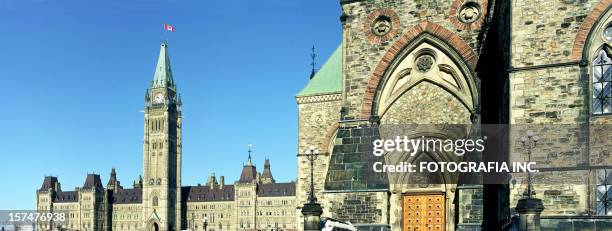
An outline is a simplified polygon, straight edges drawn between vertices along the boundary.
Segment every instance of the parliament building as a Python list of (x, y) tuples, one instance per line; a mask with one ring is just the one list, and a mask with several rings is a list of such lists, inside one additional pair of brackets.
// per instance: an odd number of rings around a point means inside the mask
[(269, 159), (265, 161), (263, 172), (259, 173), (251, 159), (250, 148), (247, 161), (243, 166), (240, 178), (233, 184), (226, 184), (223, 175), (217, 180), (212, 174), (205, 185), (189, 186), (181, 186), (182, 154), (182, 123), (181, 110), (182, 102), (174, 81), (168, 53), (168, 44), (163, 41), (150, 90), (146, 90), (144, 116), (143, 171), (141, 178), (135, 181), (132, 188), (125, 188), (121, 185), (114, 167), (105, 188), (99, 174), (88, 174), (82, 187), (78, 187), (72, 191), (63, 190), (57, 177), (46, 176), (41, 187), (36, 193), (37, 209), (41, 211), (56, 211), (66, 214), (67, 220), (59, 227), (51, 222), (38, 223), (38, 230), (55, 230), (59, 228), (70, 230), (152, 230), (204, 230), (206, 221), (206, 230), (297, 230), (296, 219), (296, 190), (294, 182), (276, 183), (272, 175)]
[[(612, 106), (612, 0), (337, 0), (339, 4), (339, 25), (342, 35), (335, 50), (318, 70), (311, 73), (308, 83), (295, 97), (298, 109), (297, 176), (296, 183), (275, 183), (267, 160), (261, 175), (249, 159), (243, 166), (241, 178), (232, 185), (212, 176), (205, 185), (181, 186), (182, 138), (181, 99), (173, 79), (167, 52), (167, 43), (163, 43), (151, 87), (145, 95), (145, 110), (142, 178), (130, 189), (121, 187), (114, 170), (105, 188), (99, 175), (89, 174), (83, 186), (73, 191), (63, 191), (56, 177), (46, 177), (37, 194), (37, 210), (68, 211), (70, 221), (65, 227), (72, 230), (204, 230), (204, 219), (208, 221), (207, 230), (304, 230), (302, 206), (310, 202), (311, 170), (314, 176), (313, 194), (322, 209), (322, 216), (360, 226), (381, 226), (396, 230), (509, 230), (523, 218), (518, 203), (525, 199), (542, 201), (534, 210), (540, 217), (528, 216), (540, 230), (612, 230)], [(375, 156), (366, 148), (375, 140), (383, 138), (396, 128), (414, 125), (463, 125), (471, 129), (407, 129), (409, 138), (451, 139), (479, 137), (492, 126), (500, 130), (495, 143), (488, 141), (486, 150), (496, 155), (459, 156), (443, 151), (423, 151), (415, 155)], [(460, 173), (434, 173), (424, 176), (431, 181), (421, 182), (416, 174), (372, 174), (372, 160), (386, 163), (449, 162), (494, 157), (498, 161), (535, 161), (538, 172), (533, 174), (507, 174), (490, 183), (481, 175), (474, 178)], [(52, 228), (52, 224), (39, 224), (44, 229)]]

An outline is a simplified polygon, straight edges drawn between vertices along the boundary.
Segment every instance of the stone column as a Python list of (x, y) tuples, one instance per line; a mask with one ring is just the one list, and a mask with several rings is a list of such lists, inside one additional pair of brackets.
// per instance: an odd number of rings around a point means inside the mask
[(519, 214), (519, 231), (540, 231), (540, 215), (544, 208), (543, 204), (541, 199), (527, 197), (519, 200), (517, 204), (516, 210)]
[(311, 201), (311, 202), (304, 204), (304, 206), (302, 209), (302, 213), (304, 217), (304, 231), (317, 231), (321, 230), (320, 225), (320, 217), (322, 213), (322, 209), (320, 205), (320, 204)]

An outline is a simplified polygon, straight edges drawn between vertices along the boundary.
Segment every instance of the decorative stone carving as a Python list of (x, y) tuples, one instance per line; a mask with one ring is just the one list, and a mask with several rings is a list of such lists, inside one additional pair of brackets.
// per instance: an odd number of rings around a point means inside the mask
[(427, 54), (419, 56), (416, 60), (416, 69), (419, 71), (424, 73), (430, 71), (434, 62), (434, 60), (432, 56)]
[(314, 124), (323, 124), (325, 120), (326, 122), (326, 117), (324, 112), (319, 111), (314, 113), (311, 118), (311, 122)]
[(373, 22), (372, 27), (372, 33), (378, 36), (383, 36), (387, 34), (391, 31), (392, 27), (392, 23), (390, 18), (385, 16), (380, 16)]
[(378, 9), (368, 15), (363, 24), (364, 32), (366, 40), (373, 44), (378, 44), (382, 42), (391, 40), (392, 38), (398, 34), (398, 29), (401, 27), (399, 17), (396, 12), (390, 9)]
[(481, 13), (480, 9), (480, 5), (474, 2), (466, 2), (461, 8), (458, 15), (459, 20), (464, 23), (470, 23), (474, 22), (480, 18)]
[(454, 27), (462, 31), (465, 30), (472, 31), (481, 29), (486, 17), (487, 13), (488, 1), (482, 0), (454, 0), (449, 11), (449, 19)]

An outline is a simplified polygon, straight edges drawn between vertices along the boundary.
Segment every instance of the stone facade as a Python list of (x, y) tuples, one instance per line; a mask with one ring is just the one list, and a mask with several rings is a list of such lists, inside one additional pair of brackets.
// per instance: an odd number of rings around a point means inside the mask
[[(182, 103), (172, 76), (167, 48), (167, 43), (163, 42), (151, 89), (146, 91), (143, 152), (143, 176), (135, 181), (132, 188), (123, 188), (113, 167), (107, 186), (103, 186), (100, 176), (96, 174), (88, 174), (83, 186), (71, 191), (63, 191), (57, 177), (49, 176), (45, 178), (41, 187), (36, 193), (37, 210), (62, 212), (66, 214), (68, 222), (60, 225), (69, 230), (204, 230), (207, 221), (206, 230), (298, 230), (296, 209), (297, 203), (295, 182), (277, 183), (273, 178), (270, 162), (266, 158), (262, 174), (251, 161), (251, 149), (247, 162), (243, 167), (240, 179), (233, 184), (226, 184), (223, 175), (218, 179), (212, 174), (205, 185), (189, 186), (181, 186), (182, 136), (181, 109)], [(37, 227), (41, 230), (54, 230), (57, 224), (39, 223)]]
[[(336, 93), (332, 93), (324, 97), (320, 95), (303, 97), (298, 97), (300, 115), (298, 124), (299, 128), (298, 147), (299, 152), (297, 156), (298, 160), (298, 167), (297, 172), (298, 176), (297, 187), (297, 196), (298, 206), (302, 205), (307, 202), (308, 195), (310, 191), (310, 166), (307, 157), (307, 151), (310, 145), (315, 145), (320, 151), (320, 155), (314, 163), (314, 185), (317, 198), (323, 198), (322, 191), (325, 177), (327, 172), (331, 149), (332, 149), (339, 118), (340, 106), (340, 94)], [(296, 224), (303, 224), (303, 219), (301, 213), (296, 218)]]
[[(610, 168), (609, 148), (601, 148), (602, 144), (609, 144), (607, 132), (600, 129), (609, 130), (610, 116), (597, 116), (593, 107), (593, 75), (595, 57), (598, 51), (611, 43), (602, 38), (603, 30), (611, 20), (609, 11), (612, 1), (603, 1), (526, 1), (512, 5), (512, 15), (521, 15), (512, 19), (512, 44), (509, 79), (510, 97), (510, 123), (537, 125), (533, 130), (543, 137), (541, 144), (534, 148), (532, 158), (540, 163), (543, 169), (539, 173), (533, 174), (535, 197), (543, 200), (545, 209), (542, 214), (545, 228), (547, 222), (563, 222), (572, 216), (610, 215), (605, 212), (598, 211), (597, 172)], [(511, 187), (510, 196), (510, 204), (515, 204), (525, 190), (525, 175), (514, 175), (514, 183)], [(519, 143), (511, 143), (510, 159), (524, 158), (525, 151)], [(513, 134), (510, 139), (518, 139), (521, 134)], [(533, 8), (531, 4), (538, 4), (538, 9)]]
[[(526, 151), (519, 138), (531, 129), (541, 133), (542, 140), (531, 152), (541, 171), (533, 176), (536, 196), (544, 201), (543, 228), (565, 227), (558, 220), (591, 218), (611, 213), (601, 212), (602, 201), (597, 195), (611, 166), (609, 125), (611, 121), (607, 102), (608, 91), (593, 82), (605, 85), (611, 75), (605, 71), (612, 55), (611, 0), (531, 0), (519, 1), (453, 0), (341, 0), (343, 33), (341, 71), (332, 77), (327, 72), (315, 77), (306, 88), (313, 93), (311, 84), (324, 78), (338, 78), (342, 84), (335, 92), (326, 91), (316, 95), (340, 95), (337, 101), (307, 100), (308, 95), (297, 95), (299, 111), (298, 178), (298, 203), (304, 203), (309, 189), (309, 163), (302, 155), (310, 144), (325, 152), (315, 165), (315, 192), (323, 207), (324, 216), (360, 224), (387, 224), (394, 230), (401, 230), (405, 224), (403, 202), (404, 195), (435, 193), (445, 195), (445, 230), (497, 230), (506, 225), (526, 187), (526, 174), (513, 174), (510, 181), (500, 184), (465, 184), (454, 182), (424, 187), (413, 185), (380, 184), (364, 174), (371, 155), (363, 155), (364, 145), (380, 136), (378, 127), (407, 124), (503, 124), (510, 129), (506, 136), (509, 141), (494, 147), (503, 161), (526, 161)], [(438, 153), (424, 159), (446, 159), (446, 154)], [(307, 119), (324, 113), (326, 120), (311, 121)]]

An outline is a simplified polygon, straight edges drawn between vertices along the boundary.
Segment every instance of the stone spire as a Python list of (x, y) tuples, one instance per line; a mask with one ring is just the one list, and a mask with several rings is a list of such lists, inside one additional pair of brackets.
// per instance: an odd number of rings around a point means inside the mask
[(261, 182), (265, 184), (268, 183), (275, 183), (275, 181), (273, 177), (271, 172), (269, 159), (266, 158), (264, 165), (264, 169), (262, 174), (261, 177)]
[(110, 178), (108, 184), (109, 184), (113, 183), (117, 181), (116, 175), (116, 171), (114, 167), (113, 167), (111, 171)]
[(143, 186), (143, 180), (142, 175), (139, 175), (139, 176), (138, 180), (134, 180), (133, 185), (134, 188), (142, 188)]
[(150, 102), (150, 96), (149, 89), (147, 88), (145, 93), (144, 100), (146, 104), (149, 104)]
[(152, 88), (167, 87), (172, 88), (176, 88), (173, 80), (172, 73), (168, 51), (168, 45), (167, 41), (162, 41), (159, 55), (153, 81)]
[(117, 179), (116, 172), (115, 168), (113, 167), (111, 171), (110, 178), (107, 184), (107, 189), (109, 189), (115, 191), (121, 188), (120, 183)]

